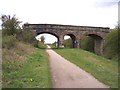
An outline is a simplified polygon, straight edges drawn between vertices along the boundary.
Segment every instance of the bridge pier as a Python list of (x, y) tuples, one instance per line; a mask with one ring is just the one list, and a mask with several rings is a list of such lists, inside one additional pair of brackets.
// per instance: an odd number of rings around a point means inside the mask
[(105, 40), (103, 39), (95, 39), (94, 44), (95, 42), (94, 49), (95, 53), (98, 54), (102, 55), (103, 53), (104, 44)]
[(79, 48), (80, 42), (79, 44), (79, 39), (76, 39), (73, 44), (73, 48)]
[(60, 36), (58, 42), (58, 48), (63, 48), (64, 46), (64, 37), (62, 36)]

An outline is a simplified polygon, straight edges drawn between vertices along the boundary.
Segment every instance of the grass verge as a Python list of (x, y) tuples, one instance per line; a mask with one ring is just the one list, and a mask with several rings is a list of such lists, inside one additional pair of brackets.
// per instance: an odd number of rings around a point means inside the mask
[(86, 71), (90, 73), (97, 79), (107, 85), (111, 87), (112, 88), (118, 88), (118, 62), (116, 61), (110, 60), (94, 54), (87, 51), (86, 51), (79, 49), (56, 49), (55, 51), (59, 54), (61, 55), (68, 60), (80, 67)]
[(22, 44), (17, 50), (17, 47), (13, 49), (9, 50), (7, 49), (3, 49), (3, 58), (2, 67), (3, 73), (2, 77), (3, 83), (2, 87), (5, 88), (50, 88), (52, 87), (51, 76), (49, 70), (48, 60), (47, 53), (43, 50), (37, 48), (31, 47), (31, 46), (20, 43), (21, 44)]
[(43, 42), (39, 41), (38, 43), (38, 47), (41, 49), (46, 49), (47, 47)]

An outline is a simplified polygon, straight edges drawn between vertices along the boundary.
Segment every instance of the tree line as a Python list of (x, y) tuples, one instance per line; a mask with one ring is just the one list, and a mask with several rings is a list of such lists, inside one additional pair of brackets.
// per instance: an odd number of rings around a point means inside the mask
[(9, 49), (15, 47), (15, 45), (16, 45), (18, 41), (20, 41), (24, 43), (28, 43), (36, 47), (38, 47), (38, 41), (36, 40), (34, 35), (33, 32), (32, 32), (29, 30), (23, 30), (20, 26), (21, 21), (18, 20), (15, 15), (11, 17), (10, 15), (2, 15), (0, 19), (1, 19), (2, 23), (1, 27), (2, 25), (2, 47), (4, 48), (8, 48)]

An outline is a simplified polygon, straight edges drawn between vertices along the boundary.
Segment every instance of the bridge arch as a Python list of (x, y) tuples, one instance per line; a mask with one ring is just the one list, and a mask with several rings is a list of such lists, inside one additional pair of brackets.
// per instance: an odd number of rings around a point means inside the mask
[(89, 35), (95, 39), (96, 46), (95, 47), (95, 52), (98, 53), (102, 53), (103, 49), (104, 39), (109, 32), (110, 32), (110, 28), (108, 27), (101, 27), (85, 26), (77, 26), (69, 25), (53, 24), (24, 24), (23, 26), (24, 30), (30, 30), (38, 34), (45, 32), (49, 33), (57, 37), (58, 39), (58, 47), (62, 47), (63, 45), (64, 37), (63, 37), (66, 33), (70, 35), (70, 34), (73, 35), (72, 34), (77, 38), (75, 38), (72, 36), (71, 36), (73, 39), (77, 39), (73, 41), (76, 43), (74, 43), (74, 47), (79, 48), (79, 39), (84, 35), (82, 34), (86, 34)]
[(104, 39), (100, 34), (96, 33), (89, 33), (85, 34), (85, 36), (89, 36), (93, 38), (94, 42), (94, 47), (93, 45), (94, 49), (94, 52), (97, 54), (102, 54), (104, 46)]
[(35, 34), (38, 34), (36, 35), (44, 34), (45, 33), (50, 34), (58, 38), (60, 37), (56, 34), (51, 32), (40, 32)]
[(57, 49), (59, 46), (59, 36), (54, 33), (48, 32), (40, 32), (35, 34), (39, 35), (44, 34), (49, 34), (55, 36), (57, 39), (57, 43), (56, 41), (57, 45)]
[(70, 47), (75, 48), (76, 48), (76, 36), (74, 34), (68, 33), (63, 35), (65, 36), (63, 37), (68, 36), (71, 38), (72, 42), (72, 46)]

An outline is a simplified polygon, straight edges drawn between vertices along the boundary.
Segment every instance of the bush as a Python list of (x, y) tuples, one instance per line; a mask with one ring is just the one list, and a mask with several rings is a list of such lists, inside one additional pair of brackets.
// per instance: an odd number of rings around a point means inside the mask
[(118, 33), (120, 36), (120, 33), (118, 29), (116, 29), (114, 30), (107, 35), (106, 40), (104, 52), (104, 56), (110, 59), (118, 59), (118, 52), (119, 54), (118, 50), (119, 52), (120, 50), (119, 46), (120, 40), (118, 40)]
[(47, 46), (41, 41), (39, 41), (38, 44), (39, 48), (47, 48)]
[(5, 48), (9, 49), (15, 47), (17, 43), (17, 40), (15, 35), (10, 35), (12, 36), (3, 36), (2, 40), (3, 38), (2, 43), (2, 47)]
[(35, 47), (39, 47), (38, 44), (38, 42), (40, 41), (37, 40), (33, 41), (32, 45)]
[(64, 47), (67, 48), (72, 48), (73, 47), (72, 40), (73, 39), (68, 38), (70, 39), (66, 39), (64, 42)]
[[(80, 42), (80, 48), (81, 48), (88, 51), (93, 52), (94, 52), (94, 39), (93, 38), (89, 36), (86, 36), (82, 38)], [(88, 47), (88, 45), (89, 45), (89, 46)]]
[(24, 30), (22, 31), (20, 27), (20, 25), (21, 21), (18, 20), (15, 16), (15, 14), (12, 18), (9, 14), (8, 16), (6, 15), (2, 15), (1, 17), (2, 23), (1, 27), (2, 25), (2, 34), (4, 38), (3, 39), (3, 48), (9, 48), (7, 49), (14, 47), (16, 44), (17, 39), (20, 41), (22, 41), (26, 43), (32, 44), (33, 46), (38, 47), (38, 42), (35, 38), (35, 35), (29, 30)]
[(28, 30), (21, 30), (17, 35), (17, 39), (20, 41), (31, 44), (36, 47), (38, 47), (38, 42), (35, 37), (35, 36), (32, 31)]
[(2, 23), (1, 27), (2, 25), (3, 35), (13, 35), (17, 33), (17, 32), (20, 28), (20, 26), (19, 26), (21, 22), (21, 21), (18, 20), (15, 16), (15, 15), (11, 17), (10, 15), (2, 15), (0, 19), (1, 19)]

